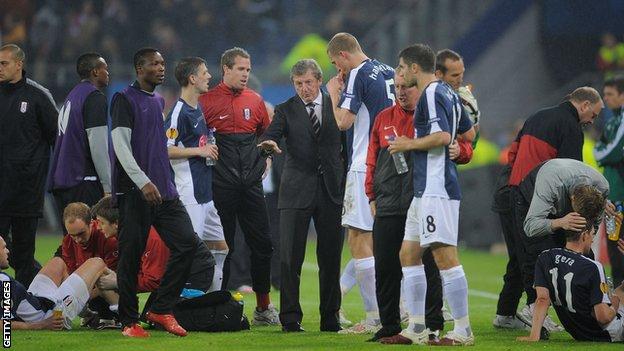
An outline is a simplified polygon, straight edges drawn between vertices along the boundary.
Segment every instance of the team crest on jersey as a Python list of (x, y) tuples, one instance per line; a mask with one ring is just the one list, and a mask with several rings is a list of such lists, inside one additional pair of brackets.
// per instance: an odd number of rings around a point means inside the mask
[(170, 128), (166, 130), (166, 135), (168, 139), (176, 139), (178, 135), (178, 130), (175, 128)]
[(26, 101), (22, 101), (20, 105), (20, 112), (22, 113), (26, 113), (28, 107), (28, 103)]
[(251, 110), (249, 108), (245, 108), (243, 111), (243, 113), (245, 120), (250, 120), (251, 116)]
[(62, 300), (62, 301), (65, 306), (65, 307), (69, 307), (74, 301), (73, 297), (70, 295), (66, 295)]

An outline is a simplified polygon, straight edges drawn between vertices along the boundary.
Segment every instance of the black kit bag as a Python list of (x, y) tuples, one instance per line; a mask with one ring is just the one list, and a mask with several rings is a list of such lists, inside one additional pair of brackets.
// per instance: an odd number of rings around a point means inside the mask
[(188, 331), (218, 332), (248, 330), (250, 327), (249, 322), (243, 311), (243, 305), (242, 301), (236, 301), (228, 291), (223, 290), (213, 292), (197, 297), (186, 299), (182, 299), (173, 307), (173, 314), (180, 325)]

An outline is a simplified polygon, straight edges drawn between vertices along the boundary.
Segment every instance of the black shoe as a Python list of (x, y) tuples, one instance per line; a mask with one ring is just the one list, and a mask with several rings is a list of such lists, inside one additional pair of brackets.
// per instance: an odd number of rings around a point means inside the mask
[(299, 322), (293, 322), (291, 323), (287, 323), (282, 325), (282, 331), (287, 332), (303, 332), (305, 331), (301, 326)]
[(343, 329), (339, 324), (334, 324), (330, 325), (321, 325), (320, 327), (320, 331), (323, 332), (337, 332)]

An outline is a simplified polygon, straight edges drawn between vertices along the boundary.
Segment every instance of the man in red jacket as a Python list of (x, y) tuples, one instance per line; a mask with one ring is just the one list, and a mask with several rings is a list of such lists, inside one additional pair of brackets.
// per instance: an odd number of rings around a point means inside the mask
[[(401, 332), (399, 306), (402, 272), (402, 264), (411, 265), (409, 255), (398, 255), (403, 245), (407, 250), (413, 242), (403, 240), (405, 229), (406, 214), (413, 196), (413, 163), (409, 153), (404, 153), (409, 170), (405, 173), (398, 174), (392, 157), (388, 151), (388, 141), (397, 136), (414, 137), (413, 117), (415, 107), (421, 94), (416, 86), (407, 86), (404, 77), (395, 75), (395, 87), (397, 104), (381, 111), (376, 117), (371, 131), (366, 163), (367, 167), (365, 187), (374, 219), (373, 230), (373, 249), (376, 265), (376, 293), (382, 327), (374, 336), (373, 340), (395, 335)], [(426, 325), (432, 332), (443, 330), (444, 319), (442, 315), (442, 289), (439, 270), (435, 264), (431, 251), (427, 250), (423, 257), (427, 279), (426, 316)], [(472, 147), (470, 142), (465, 141), (463, 146), (455, 145), (457, 154), (454, 159), (467, 163), (472, 157)]]
[(223, 81), (199, 98), (199, 103), (209, 128), (215, 128), (216, 143), (219, 149), (219, 157), (213, 170), (213, 198), (220, 217), (229, 252), (224, 264), (222, 288), (227, 286), (230, 272), (230, 260), (235, 250), (236, 219), (237, 218), (251, 252), (251, 274), (253, 289), (256, 295), (257, 303), (253, 321), (254, 325), (279, 325), (278, 311), (270, 303), (270, 263), (273, 250), (271, 242), (268, 214), (263, 192), (262, 181), (269, 163), (257, 148), (258, 138), (271, 123), (263, 100), (260, 95), (247, 87), (251, 65), (250, 56), (244, 49), (235, 47), (224, 52), (221, 58)]
[[(63, 225), (68, 232), (63, 238), (60, 250), (60, 256), (67, 268), (66, 275), (74, 272), (88, 260), (97, 257), (101, 258), (109, 270), (116, 270), (118, 261), (118, 245), (116, 237), (107, 237), (103, 231), (98, 228), (97, 221), (92, 221), (91, 212), (89, 206), (81, 202), (75, 202), (67, 205), (63, 211)], [(104, 296), (91, 299), (88, 303), (89, 310), (97, 313), (93, 314), (87, 312), (81, 314), (83, 326), (88, 326), (94, 329), (100, 329), (106, 327), (116, 327), (114, 321), (119, 316), (113, 312), (117, 308), (110, 309), (109, 304), (117, 305), (118, 298), (117, 294), (103, 293)]]
[(73, 272), (91, 257), (99, 257), (103, 259), (109, 269), (115, 270), (117, 266), (118, 256), (118, 247), (116, 237), (108, 237), (97, 227), (97, 222), (91, 220), (90, 208), (86, 204), (79, 202), (75, 202), (67, 205), (63, 212), (63, 217), (64, 225), (67, 229), (68, 235), (63, 237), (62, 244), (61, 256), (67, 267), (69, 273)]
[[(141, 266), (138, 274), (137, 287), (137, 292), (153, 292), (158, 288), (169, 258), (169, 250), (153, 226), (151, 226), (145, 248), (141, 258)], [(212, 278), (214, 266), (214, 259), (205, 245), (202, 241), (197, 249), (187, 284), (189, 288), (205, 291), (211, 290)], [(107, 196), (94, 205), (92, 213), (97, 219), (100, 228), (107, 238), (115, 239), (118, 234), (118, 224), (119, 218), (118, 209), (113, 207), (112, 198)], [(100, 289), (109, 290), (117, 288), (116, 277), (114, 270), (110, 269), (104, 272), (97, 285)], [(220, 290), (217, 288), (212, 290)]]
[[(524, 216), (520, 210), (524, 207), (518, 205), (525, 201), (519, 189), (519, 185), (531, 171), (545, 161), (555, 158), (569, 158), (582, 161), (582, 149), (584, 141), (583, 127), (592, 123), (604, 106), (600, 94), (592, 87), (579, 87), (569, 94), (559, 105), (539, 110), (526, 120), (521, 130), (512, 144), (508, 155), (510, 170), (508, 181), (511, 208), (510, 219), (513, 224), (512, 234), (513, 238), (511, 244), (516, 252), (519, 267), (524, 289), (527, 296), (527, 305), (518, 313), (517, 317), (527, 324), (531, 325), (533, 305), (536, 299), (536, 292), (533, 286), (534, 282), (535, 263), (539, 254), (544, 250), (552, 248), (550, 239), (555, 239), (561, 242), (566, 241), (563, 237), (550, 236), (534, 238), (528, 238), (524, 232), (523, 223)], [(560, 331), (564, 329), (547, 317), (544, 327), (549, 331)]]

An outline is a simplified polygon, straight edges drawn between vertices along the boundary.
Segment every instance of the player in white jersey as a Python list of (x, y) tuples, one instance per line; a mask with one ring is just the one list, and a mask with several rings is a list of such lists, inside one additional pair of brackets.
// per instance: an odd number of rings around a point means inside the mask
[(196, 57), (189, 57), (181, 60), (176, 67), (175, 75), (181, 87), (181, 94), (180, 98), (165, 121), (165, 125), (169, 158), (175, 177), (175, 184), (182, 201), (191, 219), (192, 224), (196, 233), (206, 244), (215, 258), (215, 270), (210, 291), (222, 290), (223, 266), (228, 250), (219, 216), (212, 200), (212, 167), (207, 164), (207, 159), (217, 160), (218, 156), (218, 149), (216, 145), (208, 143), (208, 138), (211, 133), (208, 129), (202, 112), (198, 105), (199, 95), (208, 91), (208, 84), (211, 77), (203, 59)]
[(384, 343), (414, 343), (423, 344), (428, 342), (429, 333), (424, 324), (425, 306), (425, 297), (427, 285), (421, 258), (423, 249), (430, 246), (442, 278), (444, 294), (454, 319), (454, 329), (441, 339), (432, 342), (439, 345), (473, 345), (474, 339), (468, 316), (467, 280), (458, 259), (457, 250), (460, 190), (454, 162), (450, 160), (448, 147), (458, 134), (470, 141), (474, 138), (475, 132), (467, 115), (463, 113), (460, 99), (449, 84), (437, 80), (434, 74), (435, 54), (427, 45), (417, 44), (400, 51), (398, 74), (405, 78), (406, 84), (416, 84), (423, 91), (415, 112), (414, 123), (416, 133), (414, 139), (401, 136), (390, 142), (389, 151), (393, 153), (413, 150), (414, 170), (414, 198), (407, 215), (404, 241), (409, 243), (410, 256), (414, 258), (412, 265), (403, 267), (404, 279), (404, 297), (409, 316), (409, 325), (401, 334), (380, 340)]
[(355, 37), (347, 33), (338, 33), (330, 41), (327, 48), (328, 56), (340, 73), (326, 84), (334, 107), (334, 115), (339, 129), (345, 131), (347, 136), (347, 152), (349, 164), (343, 207), (342, 225), (347, 228), (349, 246), (354, 261), (355, 275), (363, 299), (367, 317), (365, 321), (344, 332), (374, 332), (379, 326), (379, 314), (375, 292), (375, 277), (372, 236), (373, 219), (365, 192), (366, 158), (371, 129), (376, 115), (382, 110), (394, 104), (394, 69), (366, 56)]

